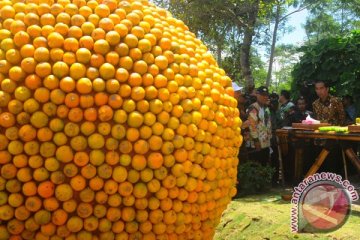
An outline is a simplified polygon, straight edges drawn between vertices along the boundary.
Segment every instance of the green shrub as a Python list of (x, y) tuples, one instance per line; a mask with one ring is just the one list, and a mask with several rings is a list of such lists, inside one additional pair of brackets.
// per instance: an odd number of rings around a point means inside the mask
[(264, 166), (254, 161), (248, 161), (239, 165), (238, 170), (238, 194), (241, 195), (256, 193), (269, 189), (271, 186), (273, 175), (275, 173), (275, 169), (268, 165)]

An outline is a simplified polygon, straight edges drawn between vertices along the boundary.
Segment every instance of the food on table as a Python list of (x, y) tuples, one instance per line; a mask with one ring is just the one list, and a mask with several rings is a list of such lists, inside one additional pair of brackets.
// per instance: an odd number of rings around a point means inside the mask
[(337, 133), (343, 133), (348, 132), (348, 127), (334, 126), (322, 126), (324, 127), (320, 127), (317, 129), (321, 132), (328, 132), (333, 131)]
[(302, 120), (302, 124), (318, 124), (321, 122), (318, 120), (316, 120), (310, 117), (310, 115), (308, 115), (305, 120)]

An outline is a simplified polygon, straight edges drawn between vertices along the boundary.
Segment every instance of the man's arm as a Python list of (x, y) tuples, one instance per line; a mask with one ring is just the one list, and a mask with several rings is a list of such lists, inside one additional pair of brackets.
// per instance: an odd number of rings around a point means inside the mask
[(251, 108), (253, 109), (250, 109), (248, 117), (249, 125), (250, 135), (252, 139), (258, 139), (258, 134), (256, 126), (257, 126), (258, 121), (257, 110), (255, 108)]
[(318, 107), (316, 103), (317, 102), (313, 102), (312, 104), (313, 108), (313, 115), (314, 119), (318, 119)]
[(255, 148), (256, 150), (260, 150), (261, 149), (261, 145), (259, 139), (259, 134), (257, 130), (258, 118), (258, 111), (256, 108), (252, 108), (249, 112), (248, 120), (249, 122), (249, 131), (251, 139), (254, 143)]
[(346, 116), (344, 108), (342, 103), (337, 97), (336, 105), (336, 109), (338, 114), (339, 124), (342, 125), (345, 123)]

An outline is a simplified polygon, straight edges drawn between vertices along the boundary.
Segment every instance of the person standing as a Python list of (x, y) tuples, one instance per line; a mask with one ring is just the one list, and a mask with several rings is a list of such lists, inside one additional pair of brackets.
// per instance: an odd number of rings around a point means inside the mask
[(343, 125), (345, 122), (345, 113), (343, 105), (340, 99), (329, 94), (329, 88), (328, 84), (321, 80), (315, 82), (315, 89), (316, 93), (319, 98), (313, 102), (313, 108), (315, 119), (319, 120), (322, 122), (327, 122), (333, 125)]
[(269, 107), (271, 115), (271, 121), (273, 133), (275, 133), (275, 132), (277, 128), (277, 113), (279, 106), (279, 95), (276, 93), (274, 92), (269, 95), (270, 101)]
[(262, 86), (257, 89), (256, 94), (256, 102), (250, 105), (247, 111), (248, 115), (250, 136), (249, 142), (250, 148), (253, 150), (249, 154), (250, 159), (259, 161), (259, 162), (268, 164), (269, 162), (271, 139), (272, 135), (271, 120), (270, 110), (268, 106), (269, 102), (269, 92), (267, 87)]
[(278, 121), (277, 123), (279, 128), (286, 126), (289, 126), (290, 123), (289, 118), (295, 105), (290, 101), (290, 92), (286, 90), (282, 90), (280, 94), (279, 99), (280, 106), (278, 112)]

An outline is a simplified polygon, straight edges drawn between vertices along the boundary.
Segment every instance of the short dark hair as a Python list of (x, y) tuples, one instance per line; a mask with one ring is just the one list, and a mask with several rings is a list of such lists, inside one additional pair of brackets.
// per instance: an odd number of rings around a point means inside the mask
[(269, 97), (273, 99), (277, 99), (277, 101), (279, 97), (277, 93), (274, 92), (270, 94)]
[(297, 104), (299, 100), (302, 100), (306, 102), (304, 103), (307, 103), (307, 99), (303, 96), (299, 96), (301, 97), (297, 98), (296, 102)]
[(329, 86), (328, 82), (327, 82), (323, 80), (315, 80), (314, 84), (323, 83), (326, 88), (329, 88)]
[(281, 90), (281, 91), (280, 95), (284, 97), (288, 100), (290, 99), (290, 92), (286, 90)]

